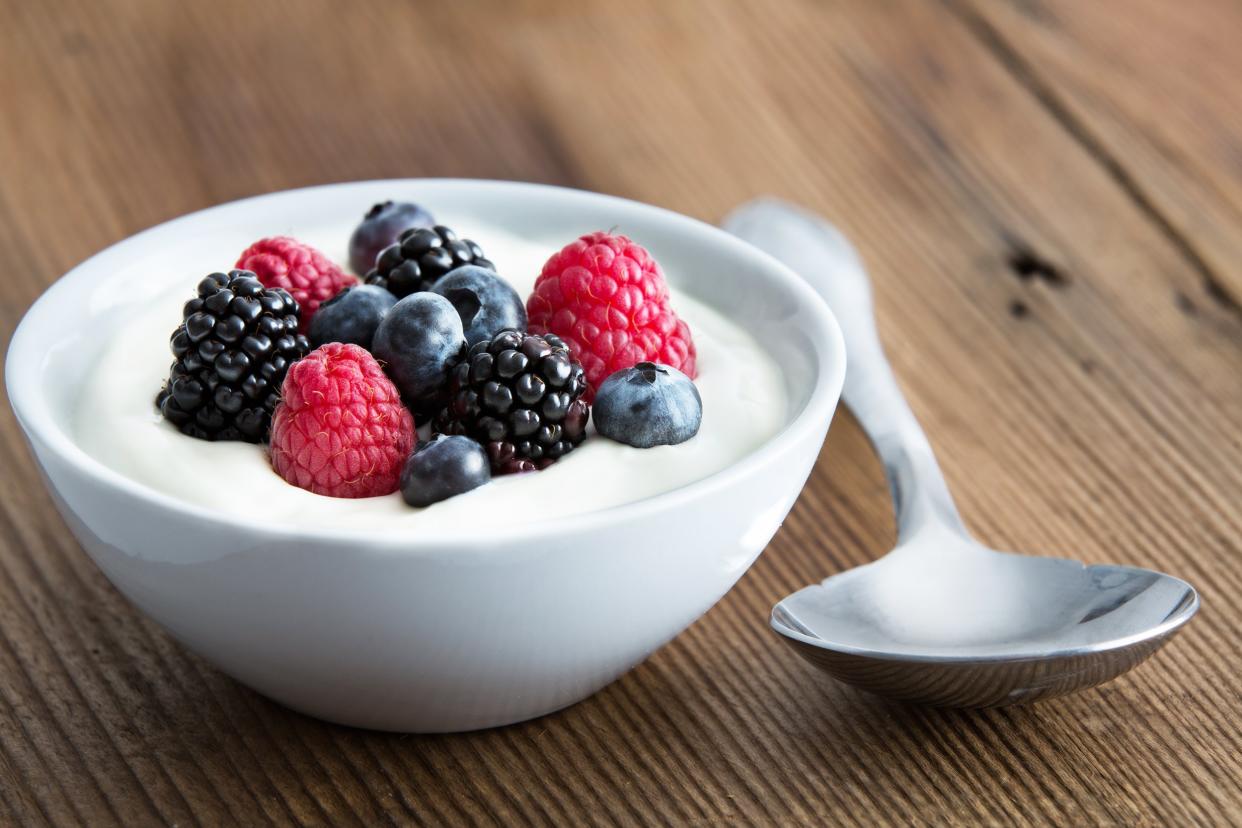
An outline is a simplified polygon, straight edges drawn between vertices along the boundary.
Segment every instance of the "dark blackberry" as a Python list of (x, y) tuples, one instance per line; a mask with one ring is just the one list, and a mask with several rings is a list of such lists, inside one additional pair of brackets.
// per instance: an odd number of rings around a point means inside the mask
[(184, 305), (183, 321), (170, 338), (175, 359), (165, 386), (155, 400), (164, 417), (187, 435), (208, 440), (236, 440), (259, 443), (266, 440), (288, 366), (310, 350), (306, 337), (298, 333), (300, 308), (290, 294), (281, 288), (266, 289), (252, 271), (234, 270), (227, 273), (211, 273), (199, 283), (196, 296)]
[(500, 474), (543, 469), (582, 443), (590, 412), (588, 403), (580, 398), (587, 388), (584, 371), (562, 340), (553, 335), (533, 335), (507, 329), (470, 347), (467, 356), (450, 373), (448, 403), (436, 419), (435, 428), (439, 433), (469, 436), (484, 445), (494, 472)]
[(486, 258), (478, 244), (468, 239), (461, 239), (448, 227), (438, 225), (432, 228), (411, 228), (399, 234), (397, 243), (386, 248), (376, 257), (375, 265), (364, 278), (367, 283), (386, 288), (399, 299), (412, 293), (430, 290), (434, 282), (449, 272), (465, 265), (474, 265), (494, 271), (495, 265)]

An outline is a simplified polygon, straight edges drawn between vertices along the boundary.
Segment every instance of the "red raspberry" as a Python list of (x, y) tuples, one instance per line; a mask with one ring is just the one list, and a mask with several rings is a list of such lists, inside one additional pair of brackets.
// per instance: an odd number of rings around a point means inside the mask
[(398, 391), (369, 352), (355, 344), (327, 343), (289, 367), (282, 389), (282, 399), (273, 416), (270, 441), (271, 465), (287, 482), (316, 493), (333, 497), (356, 498), (386, 495), (398, 490), (401, 470), (415, 443), (414, 419), (401, 402)]
[(669, 306), (668, 288), (660, 268), (648, 251), (625, 236), (601, 231), (582, 236), (555, 254), (545, 264), (526, 305), (531, 333), (552, 333), (562, 338), (584, 367), (588, 384), (587, 400), (593, 399), (594, 391), (607, 376), (646, 360), (675, 367), (693, 379), (696, 375), (696, 350), (688, 327)]
[(254, 272), (266, 288), (285, 288), (298, 303), (300, 308), (300, 331), (305, 334), (309, 329), (310, 320), (320, 305), (347, 287), (357, 283), (356, 277), (346, 273), (320, 251), (293, 238), (278, 236), (259, 240), (246, 249), (237, 261), (234, 267)]

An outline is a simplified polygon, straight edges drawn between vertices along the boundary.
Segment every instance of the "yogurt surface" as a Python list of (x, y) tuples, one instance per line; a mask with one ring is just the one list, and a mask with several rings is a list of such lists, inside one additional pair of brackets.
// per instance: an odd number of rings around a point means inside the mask
[[(287, 483), (271, 469), (265, 446), (238, 442), (208, 442), (185, 436), (163, 420), (153, 403), (173, 361), (168, 342), (198, 281), (209, 272), (229, 269), (241, 250), (220, 248), (187, 269), (175, 288), (152, 297), (143, 310), (104, 347), (95, 371), (82, 389), (74, 423), (77, 442), (89, 454), (126, 477), (168, 495), (228, 515), (252, 517), (255, 503), (262, 503), (265, 521), (304, 528), (384, 525), (394, 532), (417, 535), (421, 529), (500, 528), (600, 510), (671, 491), (720, 471), (760, 447), (779, 430), (786, 417), (785, 393), (779, 368), (748, 332), (707, 306), (672, 288), (672, 306), (690, 327), (698, 352), (698, 386), (703, 402), (703, 421), (698, 435), (681, 445), (639, 450), (598, 436), (592, 428), (586, 441), (564, 458), (541, 472), (499, 477), (481, 488), (419, 510), (406, 505), (399, 493), (377, 498), (344, 499), (319, 496)], [(460, 235), (475, 240), (522, 297), (527, 297), (545, 260), (568, 239), (544, 244), (518, 237), (504, 230), (468, 222), (451, 222)], [(344, 222), (339, 225), (297, 230), (293, 235), (339, 260), (354, 223)]]

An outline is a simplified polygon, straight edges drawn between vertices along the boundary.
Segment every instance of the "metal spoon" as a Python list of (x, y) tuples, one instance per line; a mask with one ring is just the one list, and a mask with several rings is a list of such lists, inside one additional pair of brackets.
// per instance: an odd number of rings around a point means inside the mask
[(928, 441), (899, 388), (876, 335), (869, 282), (856, 251), (835, 228), (815, 216), (772, 198), (745, 203), (724, 222), (723, 228), (775, 256), (808, 281), (828, 302), (843, 330), (849, 361), (843, 396), (882, 459), (896, 508), (898, 546), (883, 559), (842, 573), (789, 595), (773, 608), (771, 625), (803, 656), (838, 679), (880, 695), (936, 705), (978, 708), (1024, 702), (1085, 689), (1116, 677), (1148, 657), (1194, 615), (1200, 603), (1195, 589), (1180, 579), (1144, 569), (1001, 553), (971, 539), (954, 505)]

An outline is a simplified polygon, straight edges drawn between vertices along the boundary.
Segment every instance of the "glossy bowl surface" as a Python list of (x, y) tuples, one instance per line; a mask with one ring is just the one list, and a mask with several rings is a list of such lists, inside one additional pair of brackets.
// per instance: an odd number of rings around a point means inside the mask
[[(96, 255), (57, 281), (25, 315), (10, 345), (6, 365), (8, 395), (60, 511), (87, 553), (130, 600), (187, 646), (244, 684), (300, 712), (354, 726), (412, 732), (454, 731), (514, 723), (570, 705), (609, 683), (684, 629), (723, 596), (761, 552), (792, 507), (818, 454), (841, 391), (846, 360), (839, 330), (825, 303), (784, 265), (718, 229), (666, 210), (604, 195), (532, 184), (468, 180), (392, 180), (321, 186), (255, 197), (194, 213), (133, 236)], [(783, 368), (789, 415), (783, 427), (763, 448), (716, 474), (660, 496), (565, 519), (530, 523), (503, 533), (471, 529), (395, 536), (382, 527), (313, 531), (251, 519), (228, 519), (135, 482), (100, 464), (75, 444), (71, 426), (80, 388), (101, 348), (143, 296), (115, 287), (160, 259), (226, 238), (251, 239), (354, 215), (389, 197), (419, 202), (515, 231), (569, 238), (595, 229), (622, 226), (662, 261), (674, 285), (750, 328)]]

